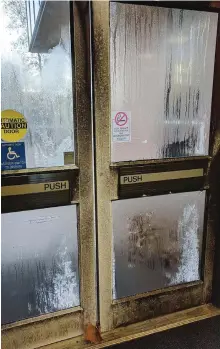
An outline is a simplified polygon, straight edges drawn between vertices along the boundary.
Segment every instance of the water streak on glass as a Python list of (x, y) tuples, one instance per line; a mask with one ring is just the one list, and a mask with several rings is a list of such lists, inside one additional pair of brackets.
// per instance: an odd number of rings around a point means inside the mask
[[(32, 4), (28, 1), (10, 1), (3, 1), (1, 9), (1, 15), (4, 31), (4, 35), (1, 44), (2, 55), (1, 60), (1, 70), (2, 74), (1, 87), (1, 110), (11, 109), (23, 113), (28, 123), (28, 132), (24, 138), (26, 154), (27, 168), (59, 166), (64, 165), (64, 152), (74, 152), (73, 137), (73, 114), (72, 81), (69, 12), (69, 1), (48, 1), (45, 10), (53, 6), (53, 12), (44, 10), (44, 16), (47, 16), (47, 26), (36, 47), (34, 53), (30, 52), (31, 35), (34, 23), (30, 24), (30, 17), (33, 12)], [(47, 48), (44, 44), (47, 39)], [(27, 3), (27, 13), (25, 5)]]
[(186, 156), (196, 156), (208, 154), (209, 135), (212, 89), (217, 23), (218, 15), (213, 13), (176, 9), (172, 9), (130, 4), (110, 3), (110, 55), (111, 77), (111, 111), (131, 111), (131, 142), (117, 143), (112, 143), (112, 161), (122, 161), (148, 159), (172, 158)]
[(201, 192), (191, 192), (148, 197), (115, 201), (112, 204), (114, 245), (113, 262), (113, 298), (120, 298), (155, 290), (174, 285), (199, 280), (200, 276), (201, 254), (202, 248), (205, 195), (205, 191)]
[(1, 291), (2, 297), (2, 323), (8, 323), (80, 305), (79, 304), (79, 286), (78, 263), (77, 230), (76, 206), (64, 206), (62, 207), (50, 208), (12, 213), (2, 214), (2, 287)]

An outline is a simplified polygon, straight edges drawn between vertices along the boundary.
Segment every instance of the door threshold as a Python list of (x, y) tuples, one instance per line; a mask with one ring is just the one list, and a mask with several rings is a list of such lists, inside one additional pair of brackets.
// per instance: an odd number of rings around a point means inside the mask
[(84, 341), (83, 336), (81, 336), (65, 340), (41, 347), (39, 348), (43, 349), (99, 349), (130, 341), (144, 337), (153, 334), (189, 324), (195, 322), (199, 321), (216, 316), (220, 315), (220, 309), (210, 304), (200, 306), (181, 311), (167, 315), (162, 316), (123, 327), (118, 328), (108, 332), (103, 333), (102, 336), (103, 341), (98, 344), (89, 344)]

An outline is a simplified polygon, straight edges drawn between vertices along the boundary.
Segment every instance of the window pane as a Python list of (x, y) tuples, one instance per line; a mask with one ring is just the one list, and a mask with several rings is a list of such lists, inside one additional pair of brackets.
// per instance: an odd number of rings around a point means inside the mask
[(78, 250), (77, 243), (77, 228), (76, 205), (59, 207), (13, 213), (2, 214), (2, 323), (7, 323), (31, 317), (80, 305), (79, 304)]
[[(110, 45), (112, 132), (112, 161), (123, 161), (143, 159), (157, 159), (208, 154), (210, 116), (217, 22), (218, 15), (213, 13), (127, 4), (111, 3), (110, 28), (111, 32)], [(128, 120), (125, 126), (126, 116), (117, 124), (114, 120), (119, 111), (127, 114)]]
[(34, 0), (34, 4), (35, 14), (35, 20), (36, 22), (39, 10), (40, 7), (39, 2), (38, 0)]
[[(4, 36), (1, 43), (2, 53), (2, 105), (1, 110), (13, 110), (22, 114), (27, 122), (27, 134), (20, 140), (25, 143), (26, 163), (26, 168), (60, 166), (65, 164), (65, 154), (69, 154), (74, 162), (73, 153), (74, 149), (73, 122), (72, 79), (70, 40), (69, 1), (48, 1), (44, 8), (40, 23), (35, 22), (35, 29), (38, 28), (35, 40), (32, 44), (31, 52), (29, 52), (28, 33), (30, 29), (30, 16), (33, 25), (33, 3), (22, 1), (5, 1), (1, 9), (4, 29)], [(28, 6), (26, 14), (25, 2)]]
[(205, 204), (205, 191), (201, 192), (194, 192), (182, 193), (115, 201), (112, 204), (114, 243), (113, 274), (113, 298), (119, 298), (146, 292), (178, 284), (199, 280), (200, 278), (200, 267), (203, 232), (204, 206)]
[(31, 28), (32, 34), (33, 34), (35, 23), (34, 8), (34, 6), (33, 1), (30, 0), (30, 9), (31, 23), (32, 27)]
[[(30, 3), (29, 1), (26, 5), (27, 11), (27, 15), (26, 13), (27, 18), (27, 22), (28, 38), (28, 44), (30, 44), (31, 36), (32, 36), (31, 21), (30, 7)], [(7, 24), (6, 16), (4, 16), (4, 17), (6, 21)]]

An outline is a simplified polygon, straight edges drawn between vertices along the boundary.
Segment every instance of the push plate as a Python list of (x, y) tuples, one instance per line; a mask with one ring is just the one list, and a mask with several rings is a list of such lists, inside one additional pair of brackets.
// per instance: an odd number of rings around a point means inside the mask
[(141, 174), (129, 175), (120, 176), (120, 184), (125, 185), (131, 185), (141, 183), (155, 182), (159, 181), (170, 180), (188, 178), (200, 177), (203, 176), (203, 170), (201, 167), (200, 169), (196, 169), (177, 171), (171, 171), (155, 173), (145, 173)]
[(69, 181), (65, 180), (67, 181), (44, 182), (45, 183), (29, 184), (15, 185), (7, 186), (3, 186), (1, 192), (1, 196), (9, 196), (33, 194), (41, 193), (45, 193), (57, 191), (69, 190)]
[(42, 208), (49, 207), (66, 205), (70, 204), (72, 200), (76, 200), (76, 196), (78, 184), (78, 171), (74, 170), (75, 171), (67, 171), (48, 173), (20, 175), (18, 176), (7, 176), (2, 178), (2, 186), (1, 190), (2, 202), (2, 213), (11, 212)]
[(199, 190), (204, 188), (206, 170), (207, 166), (203, 163), (200, 162), (189, 165), (194, 166), (194, 168), (187, 168), (185, 163), (172, 164), (171, 168), (171, 164), (152, 166), (145, 165), (141, 166), (122, 167), (119, 171), (119, 184), (118, 193), (119, 198), (126, 198), (139, 197), (145, 195), (150, 195), (163, 194), (171, 192), (188, 191)]

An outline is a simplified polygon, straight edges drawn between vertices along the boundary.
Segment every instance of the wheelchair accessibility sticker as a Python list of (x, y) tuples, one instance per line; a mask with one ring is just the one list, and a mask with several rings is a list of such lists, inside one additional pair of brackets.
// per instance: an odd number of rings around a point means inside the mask
[(1, 143), (1, 169), (4, 170), (26, 169), (25, 145), (24, 142), (17, 142), (15, 143)]

